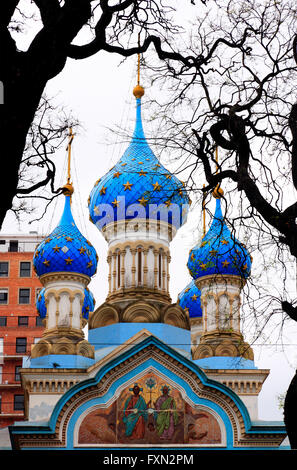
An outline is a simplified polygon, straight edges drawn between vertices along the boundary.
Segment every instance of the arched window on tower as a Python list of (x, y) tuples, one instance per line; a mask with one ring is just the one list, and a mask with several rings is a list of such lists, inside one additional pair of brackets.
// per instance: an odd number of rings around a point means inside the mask
[(138, 285), (141, 285), (142, 283), (142, 252), (141, 248), (138, 248), (137, 258), (138, 268)]
[(121, 283), (121, 256), (120, 251), (118, 251), (117, 256), (117, 284), (118, 288), (120, 287)]
[(159, 287), (161, 290), (162, 284), (162, 252), (160, 251), (159, 253), (158, 268), (159, 283)]

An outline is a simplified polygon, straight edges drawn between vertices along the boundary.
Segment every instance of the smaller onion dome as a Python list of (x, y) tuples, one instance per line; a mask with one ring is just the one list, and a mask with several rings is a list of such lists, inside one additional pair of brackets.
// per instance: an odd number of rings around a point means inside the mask
[(44, 293), (45, 295), (45, 288), (42, 288), (37, 297), (36, 306), (38, 312), (40, 317), (43, 318), (47, 317), (46, 316), (46, 311), (47, 311), (46, 307)]
[(193, 279), (182, 292), (178, 296), (178, 302), (180, 306), (184, 309), (188, 311), (190, 318), (198, 317), (202, 317), (201, 298), (201, 293), (195, 283)]
[(84, 237), (78, 229), (73, 218), (71, 210), (71, 196), (70, 191), (66, 192), (64, 209), (62, 217), (58, 225), (49, 236), (38, 245), (34, 253), (33, 260), (34, 268), (38, 276), (55, 272), (73, 272), (86, 275), (91, 277), (96, 273), (98, 259), (96, 251), (89, 241)]
[(196, 246), (190, 251), (187, 265), (191, 276), (195, 279), (205, 276), (218, 274), (227, 275), (236, 275), (246, 280), (250, 274), (251, 270), (252, 259), (245, 246), (238, 241), (232, 234), (227, 226), (222, 214), (221, 205), (221, 193), (214, 193), (216, 200), (216, 208), (211, 227), (202, 240), (201, 244)]
[(86, 287), (84, 291), (84, 300), (82, 310), (82, 314), (83, 318), (88, 319), (89, 317), (89, 313), (94, 311), (95, 305), (95, 300), (91, 291)]

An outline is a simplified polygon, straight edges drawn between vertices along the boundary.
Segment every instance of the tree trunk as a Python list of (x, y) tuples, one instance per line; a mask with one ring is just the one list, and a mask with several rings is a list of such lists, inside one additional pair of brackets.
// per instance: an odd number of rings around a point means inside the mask
[(287, 391), (285, 400), (284, 409), (284, 420), (291, 448), (292, 449), (297, 449), (297, 371), (291, 382)]

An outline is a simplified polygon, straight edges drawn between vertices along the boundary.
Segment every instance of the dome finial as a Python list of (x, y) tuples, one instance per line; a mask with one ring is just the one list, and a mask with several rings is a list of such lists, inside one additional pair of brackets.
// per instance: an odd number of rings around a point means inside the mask
[[(138, 53), (138, 57), (137, 76), (137, 85), (134, 87), (133, 92), (134, 96), (138, 99), (140, 99), (144, 94), (144, 89), (140, 84), (140, 53)], [(138, 47), (140, 47), (140, 32), (138, 35)]]
[(68, 167), (67, 178), (67, 182), (62, 188), (63, 192), (65, 196), (70, 196), (73, 194), (74, 190), (73, 186), (70, 180), (71, 180), (71, 150), (72, 142), (74, 138), (74, 135), (72, 131), (72, 127), (70, 127), (68, 137), (69, 135), (69, 139), (66, 151), (68, 151)]
[[(218, 183), (212, 194), (215, 199), (221, 199), (223, 197), (224, 193), (223, 189), (221, 188), (219, 183)], [(216, 147), (215, 152), (216, 160), (216, 164), (217, 170), (216, 168), (216, 173), (218, 173), (218, 147)]]

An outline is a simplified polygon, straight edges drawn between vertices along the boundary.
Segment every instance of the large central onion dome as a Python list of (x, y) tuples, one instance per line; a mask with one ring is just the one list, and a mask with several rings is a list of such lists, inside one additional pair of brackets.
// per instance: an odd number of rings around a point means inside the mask
[(67, 193), (65, 197), (65, 203), (62, 217), (58, 225), (49, 236), (38, 245), (33, 256), (33, 265), (38, 276), (55, 272), (69, 272), (82, 274), (91, 277), (95, 274), (97, 267), (97, 254), (94, 248), (88, 240), (81, 234), (74, 221), (71, 210), (71, 194)]
[(100, 230), (106, 225), (114, 221), (134, 219), (132, 218), (163, 220), (173, 225), (177, 228), (185, 222), (189, 200), (182, 182), (161, 165), (148, 144), (144, 134), (141, 117), (141, 97), (144, 91), (140, 85), (133, 89), (136, 100), (136, 122), (133, 137), (128, 147), (118, 162), (107, 174), (97, 181), (90, 194), (89, 205), (90, 219)]
[(251, 271), (252, 260), (245, 246), (238, 241), (232, 234), (227, 226), (222, 213), (220, 194), (216, 196), (216, 208), (211, 227), (202, 240), (201, 244), (196, 246), (190, 251), (187, 265), (191, 276), (195, 279), (205, 276), (218, 274), (239, 276), (243, 279), (247, 279)]

